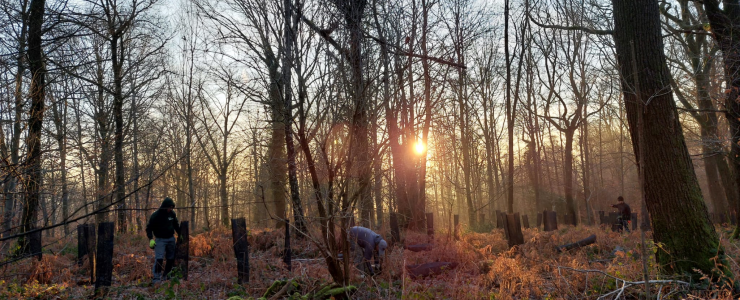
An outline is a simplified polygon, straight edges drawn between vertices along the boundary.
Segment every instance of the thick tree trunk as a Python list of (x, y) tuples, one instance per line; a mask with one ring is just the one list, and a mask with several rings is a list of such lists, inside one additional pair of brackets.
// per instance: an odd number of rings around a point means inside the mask
[[(43, 25), (45, 10), (45, 0), (32, 0), (30, 4), (28, 43), (28, 52), (29, 68), (32, 78), (29, 89), (29, 94), (31, 98), (31, 107), (29, 111), (29, 120), (28, 135), (26, 141), (28, 152), (26, 162), (28, 179), (25, 184), (26, 196), (21, 218), (21, 232), (27, 232), (34, 228), (41, 194), (41, 182), (42, 177), (41, 162), (41, 135), (44, 112), (45, 100), (46, 71), (43, 59), (42, 39), (43, 33)], [(27, 253), (30, 249), (27, 237), (23, 236), (19, 241), (21, 247), (21, 253)]]
[(115, 176), (115, 196), (112, 201), (118, 202), (115, 207), (119, 209), (117, 213), (118, 219), (118, 224), (117, 228), (119, 232), (125, 232), (127, 228), (126, 218), (125, 184), (124, 179), (125, 173), (123, 161), (123, 101), (123, 94), (122, 90), (123, 80), (122, 68), (123, 60), (122, 53), (124, 53), (123, 49), (123, 45), (119, 45), (120, 36), (115, 35), (110, 37), (111, 57), (114, 80), (114, 104), (113, 111), (115, 127), (114, 140)]
[(229, 207), (227, 187), (227, 174), (226, 170), (221, 169), (219, 176), (219, 193), (221, 201), (221, 221), (222, 225), (227, 226), (230, 219), (229, 212)]
[(419, 191), (417, 192), (418, 198), (415, 206), (420, 210), (426, 211), (426, 185), (427, 163), (427, 149), (428, 145), (429, 131), (431, 126), (432, 114), (431, 85), (431, 79), (429, 65), (427, 44), (428, 26), (428, 15), (432, 5), (425, 0), (422, 0), (422, 32), (420, 44), (423, 56), (422, 63), (422, 70), (424, 81), (424, 88), (423, 92), (424, 102), (424, 121), (422, 129), (422, 143), (424, 147), (423, 153), (418, 153), (420, 156), (418, 178)]
[(566, 224), (577, 225), (576, 219), (576, 205), (574, 200), (573, 183), (573, 143), (575, 128), (569, 128), (564, 131), (565, 137), (565, 144), (563, 170), (563, 175), (566, 206), (566, 212), (572, 218), (569, 220), (565, 220)]
[[(714, 274), (717, 250), (723, 255), (715, 230), (710, 221), (687, 148), (673, 97), (670, 91), (670, 78), (663, 50), (658, 2), (647, 0), (624, 1), (613, 0), (614, 22), (614, 37), (618, 62), (621, 69), (623, 92), (635, 156), (645, 163), (639, 166), (644, 174), (643, 191), (647, 208), (651, 217), (655, 243), (663, 244), (666, 251), (657, 251), (656, 258), (664, 274), (688, 273), (699, 279), (696, 268), (705, 274)], [(639, 134), (644, 134), (644, 141), (650, 141), (650, 147), (639, 148)], [(638, 117), (640, 113), (644, 115), (644, 124), (642, 132), (638, 129)]]
[[(734, 188), (740, 188), (740, 37), (737, 33), (740, 29), (740, 0), (724, 0), (721, 8), (718, 0), (705, 0), (704, 7), (709, 21), (712, 34), (723, 54), (724, 72), (726, 85), (725, 100), (726, 116), (730, 126), (731, 143), (730, 160), (734, 174)], [(736, 210), (740, 221), (740, 201), (736, 201)], [(737, 238), (740, 234), (740, 225), (736, 229), (733, 237)]]
[(282, 108), (278, 112), (273, 111), (272, 130), (272, 135), (268, 149), (269, 181), (269, 192), (273, 202), (274, 202), (275, 216), (278, 220), (276, 224), (276, 228), (282, 228), (284, 223), (280, 218), (286, 217), (286, 196), (285, 187), (287, 171), (287, 164), (284, 144), (285, 142), (285, 133), (284, 124), (282, 121), (282, 116), (277, 115), (282, 113)]
[[(728, 203), (728, 196), (725, 192), (730, 189), (723, 189), (722, 182), (719, 172), (719, 164), (723, 163), (724, 153), (720, 135), (718, 133), (718, 120), (709, 90), (710, 86), (709, 70), (710, 66), (698, 66), (699, 70), (695, 75), (697, 90), (698, 108), (705, 111), (701, 115), (701, 121), (699, 122), (702, 141), (702, 151), (704, 154), (704, 166), (707, 178), (707, 182), (711, 199), (715, 213), (729, 211)], [(699, 51), (693, 55), (700, 55)], [(731, 186), (726, 187), (731, 189)]]

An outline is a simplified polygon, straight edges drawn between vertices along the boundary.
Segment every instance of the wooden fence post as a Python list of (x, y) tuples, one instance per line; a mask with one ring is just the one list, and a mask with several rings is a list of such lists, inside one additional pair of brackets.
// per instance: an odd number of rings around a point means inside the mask
[(87, 240), (88, 238), (86, 228), (88, 224), (78, 224), (77, 227), (78, 247), (77, 252), (77, 262), (78, 266), (82, 266), (85, 255), (88, 255)]
[(501, 220), (501, 224), (503, 228), (504, 233), (507, 240), (508, 242), (510, 239), (510, 235), (509, 237), (510, 231), (508, 227), (509, 226), (508, 222), (507, 213), (503, 212), (501, 212), (497, 217)]
[(557, 230), (557, 215), (555, 211), (544, 211), (543, 214), (544, 231), (552, 231)]
[(504, 220), (502, 216), (502, 214), (500, 210), (496, 210), (496, 228), (501, 229), (505, 228), (504, 227)]
[(454, 215), (454, 236), (455, 240), (459, 240), (459, 215), (455, 214), (457, 215)]
[(291, 271), (292, 269), (291, 255), (292, 255), (291, 249), (290, 238), (290, 221), (286, 219), (285, 224), (286, 224), (285, 231), (285, 243), (284, 250), (283, 261), (285, 264), (288, 271)]
[(112, 278), (113, 264), (112, 264), (114, 244), (114, 222), (105, 222), (98, 225), (98, 236), (96, 260), (96, 271), (95, 290), (97, 291), (101, 288), (106, 288), (111, 286)]
[(397, 213), (395, 212), (390, 212), (390, 219), (389, 221), (391, 229), (392, 237), (392, 243), (394, 244), (400, 242), (400, 232), (397, 217)]
[(426, 213), (426, 220), (427, 234), (430, 239), (433, 239), (434, 233), (434, 217), (433, 213)]
[(486, 224), (486, 214), (480, 214), (480, 219), (479, 223), (481, 228), (483, 228)]
[(522, 218), (522, 224), (525, 229), (529, 229), (530, 227), (529, 221), (528, 219), (528, 215), (525, 214), (521, 216)]
[(542, 226), (543, 220), (543, 214), (538, 212), (537, 215), (537, 221), (536, 219), (537, 224), (537, 228), (540, 228), (538, 227)]
[(245, 218), (239, 218), (237, 219), (231, 219), (232, 229), (233, 249), (234, 249), (237, 262), (238, 279), (237, 284), (244, 284), (249, 283), (249, 261), (248, 236), (246, 226)]
[(89, 263), (90, 283), (94, 283), (96, 278), (95, 273), (96, 246), (96, 229), (95, 224), (83, 224), (83, 230), (87, 238), (85, 246), (83, 245), (86, 249), (87, 254)]
[(605, 216), (605, 212), (603, 211), (598, 211), (599, 219), (599, 224), (605, 224), (606, 221)]
[(638, 215), (637, 213), (631, 213), (631, 222), (629, 223), (633, 223), (631, 225), (632, 228), (630, 229), (635, 230), (637, 229), (637, 225)]
[(188, 280), (189, 268), (189, 221), (182, 221), (180, 224), (180, 230), (176, 244), (175, 263), (175, 267), (179, 268), (182, 275), (182, 280)]
[(28, 235), (29, 241), (29, 254), (36, 257), (40, 262), (42, 258), (42, 232), (43, 231), (40, 230), (33, 232)]
[(515, 213), (513, 214), (506, 214), (506, 227), (508, 242), (509, 247), (512, 247), (516, 245), (520, 245), (524, 243), (523, 235), (521, 230), (520, 217), (519, 213)]

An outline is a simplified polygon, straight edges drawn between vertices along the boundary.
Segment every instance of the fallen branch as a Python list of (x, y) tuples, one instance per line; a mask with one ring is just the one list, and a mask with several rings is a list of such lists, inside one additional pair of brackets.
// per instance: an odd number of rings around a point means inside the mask
[[(637, 281), (629, 281), (612, 275), (600, 270), (590, 269), (586, 269), (584, 270), (561, 266), (556, 266), (558, 272), (562, 269), (582, 273), (597, 273), (613, 279), (615, 280), (617, 286), (622, 285), (619, 288), (606, 294), (601, 295), (598, 299), (606, 299), (613, 295), (617, 295), (613, 298), (616, 299), (623, 295), (626, 289), (634, 286), (638, 286), (648, 284), (664, 285), (671, 284), (677, 284), (688, 288), (691, 284), (689, 282), (678, 280), (659, 280)], [(660, 296), (657, 298), (660, 299)]]
[(562, 252), (577, 248), (579, 248), (592, 244), (596, 242), (596, 235), (592, 235), (582, 240), (578, 241), (574, 243), (558, 246), (557, 249), (558, 252)]

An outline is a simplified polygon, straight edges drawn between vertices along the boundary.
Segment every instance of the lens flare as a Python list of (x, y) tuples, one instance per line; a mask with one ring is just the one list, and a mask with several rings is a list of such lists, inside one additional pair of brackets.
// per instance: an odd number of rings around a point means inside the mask
[(425, 151), (425, 145), (421, 142), (417, 142), (414, 147), (415, 152), (418, 154), (423, 154)]

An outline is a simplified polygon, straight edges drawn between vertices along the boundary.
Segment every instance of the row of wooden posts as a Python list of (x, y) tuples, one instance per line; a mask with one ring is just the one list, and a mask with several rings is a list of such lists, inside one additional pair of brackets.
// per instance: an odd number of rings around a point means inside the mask
[[(82, 224), (77, 226), (78, 240), (78, 264), (82, 266), (85, 259), (89, 261), (90, 280), (95, 283), (96, 290), (102, 287), (107, 287), (111, 285), (112, 281), (114, 237), (114, 222), (106, 222), (98, 224), (96, 232), (95, 224)], [(238, 284), (249, 283), (249, 244), (247, 239), (248, 235), (245, 218), (231, 219), (232, 229), (233, 247), (237, 264)], [(519, 245), (524, 243), (522, 228), (530, 228), (528, 216), (517, 213), (510, 214), (496, 211), (496, 227), (503, 229), (510, 246)], [(175, 267), (178, 268), (183, 280), (188, 280), (189, 248), (189, 221), (181, 221), (181, 228), (176, 245)], [(537, 214), (537, 227), (543, 226), (544, 231), (552, 231), (557, 230), (557, 215), (555, 211), (545, 211)], [(286, 221), (285, 232), (285, 248), (283, 254), (283, 261), (287, 269), (291, 270), (290, 230), (289, 221)], [(41, 259), (41, 230), (29, 235), (31, 253)], [(400, 241), (400, 232), (397, 213), (391, 212), (390, 217), (391, 236), (393, 244)], [(606, 214), (600, 210), (599, 215), (601, 224), (615, 224), (618, 216), (617, 212)], [(434, 233), (434, 219), (432, 213), (426, 213), (426, 222), (427, 234), (432, 240)], [(454, 235), (458, 238), (459, 215), (454, 215)], [(632, 214), (633, 229), (636, 229), (637, 214)], [(482, 214), (481, 221), (485, 220)]]

